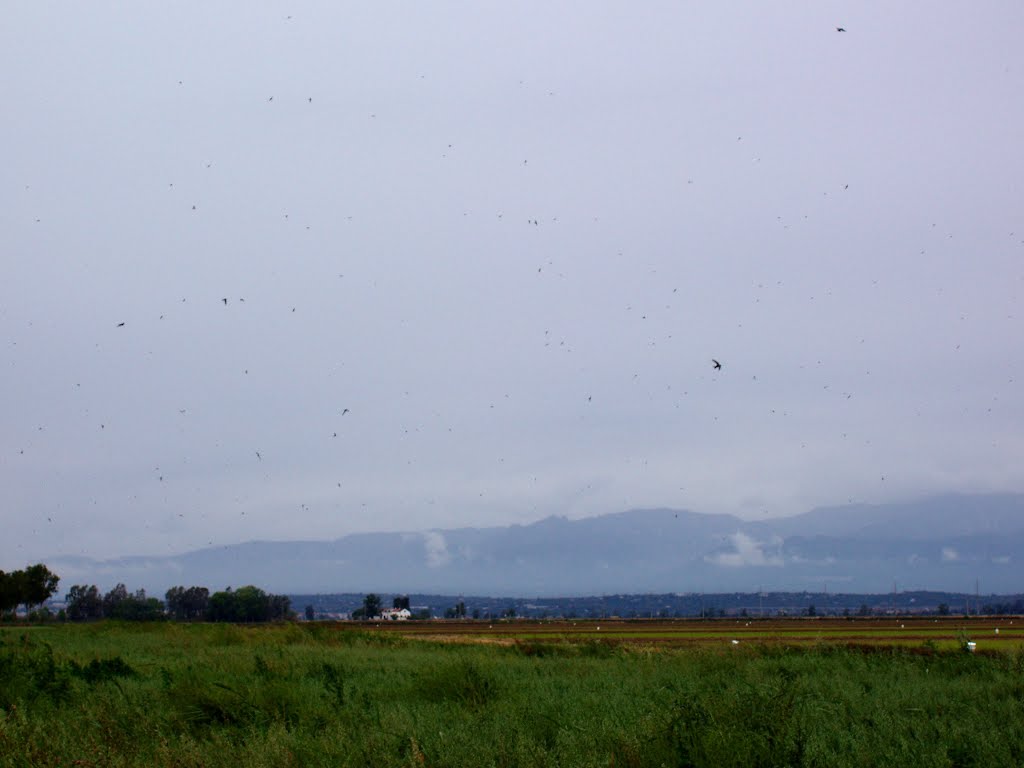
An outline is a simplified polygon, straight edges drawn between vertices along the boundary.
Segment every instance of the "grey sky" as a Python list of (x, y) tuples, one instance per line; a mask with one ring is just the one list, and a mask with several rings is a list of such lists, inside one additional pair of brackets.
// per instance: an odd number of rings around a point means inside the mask
[(3, 171), (0, 177), (0, 489), (0, 568), (58, 554), (156, 554), (256, 538), (333, 538), (356, 531), (492, 525), (661, 505), (760, 517), (799, 513), (817, 504), (891, 500), (940, 491), (1023, 490), (1024, 422), (1021, 296), (1024, 289), (1024, 48), (1024, 5), (1013, 3), (597, 3), (419, 4), (266, 3), (242, 12), (225, 4), (17, 4), (6, 8), (0, 35)]

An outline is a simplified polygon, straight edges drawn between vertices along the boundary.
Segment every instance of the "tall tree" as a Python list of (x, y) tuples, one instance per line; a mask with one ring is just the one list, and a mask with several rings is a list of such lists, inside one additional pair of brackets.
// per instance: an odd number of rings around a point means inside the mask
[(105, 617), (110, 618), (120, 618), (122, 603), (128, 600), (130, 596), (124, 583), (119, 583), (104, 596), (103, 599), (103, 612)]
[(0, 614), (4, 614), (15, 609), (21, 601), (18, 580), (15, 574), (19, 572), (6, 573), (0, 569)]
[(66, 605), (66, 612), (69, 619), (73, 621), (78, 621), (101, 618), (103, 614), (103, 601), (96, 586), (73, 585), (65, 597)]
[(168, 611), (174, 619), (190, 621), (203, 618), (207, 610), (209, 599), (209, 590), (204, 587), (194, 586), (187, 588), (177, 585), (166, 592), (165, 597)]
[(285, 595), (272, 595), (267, 596), (269, 597), (269, 620), (276, 621), (293, 618), (293, 614), (291, 608), (290, 598)]
[(34, 606), (40, 605), (56, 593), (59, 581), (59, 577), (48, 569), (44, 564), (40, 563), (28, 567), (21, 573), (20, 584), (20, 602), (24, 604), (28, 612)]
[(237, 621), (236, 610), (236, 605), (233, 589), (229, 586), (226, 590), (213, 593), (209, 598), (207, 609), (207, 619), (216, 622), (230, 622)]
[(363, 614), (365, 619), (371, 619), (380, 615), (382, 607), (382, 603), (380, 598), (376, 593), (371, 593), (364, 596), (363, 607)]

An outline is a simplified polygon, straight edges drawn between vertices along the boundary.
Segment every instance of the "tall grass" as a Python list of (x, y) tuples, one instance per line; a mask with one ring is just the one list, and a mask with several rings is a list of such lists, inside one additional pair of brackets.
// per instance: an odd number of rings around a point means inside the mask
[(765, 647), (651, 651), (603, 645), (444, 646), (317, 626), (120, 625), (109, 623), (32, 631), (0, 630), (0, 766), (609, 766), (998, 766), (1024, 764), (1024, 658), (890, 651), (871, 653), (827, 647), (796, 649)]

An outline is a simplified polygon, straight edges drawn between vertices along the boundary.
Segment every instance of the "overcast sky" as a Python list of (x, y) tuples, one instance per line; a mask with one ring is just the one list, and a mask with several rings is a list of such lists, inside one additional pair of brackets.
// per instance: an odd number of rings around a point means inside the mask
[(333, 539), (353, 532), (527, 523), (555, 513), (575, 518), (646, 506), (669, 506), (759, 519), (802, 512), (816, 505), (889, 501), (945, 491), (1024, 491), (1024, 186), (1024, 4), (1007, 2), (612, 3), (588, 2), (430, 3), (21, 3), (6, 6), (0, 32), (2, 172), (0, 176), (0, 569), (59, 555), (167, 554), (250, 539)]

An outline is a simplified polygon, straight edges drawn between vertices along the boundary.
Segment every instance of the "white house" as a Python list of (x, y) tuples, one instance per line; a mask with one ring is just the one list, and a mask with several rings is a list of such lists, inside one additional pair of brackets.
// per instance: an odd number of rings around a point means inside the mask
[(402, 621), (411, 619), (412, 614), (407, 608), (396, 609), (392, 608), (390, 609), (383, 609), (381, 612), (380, 618), (384, 620), (395, 621)]

